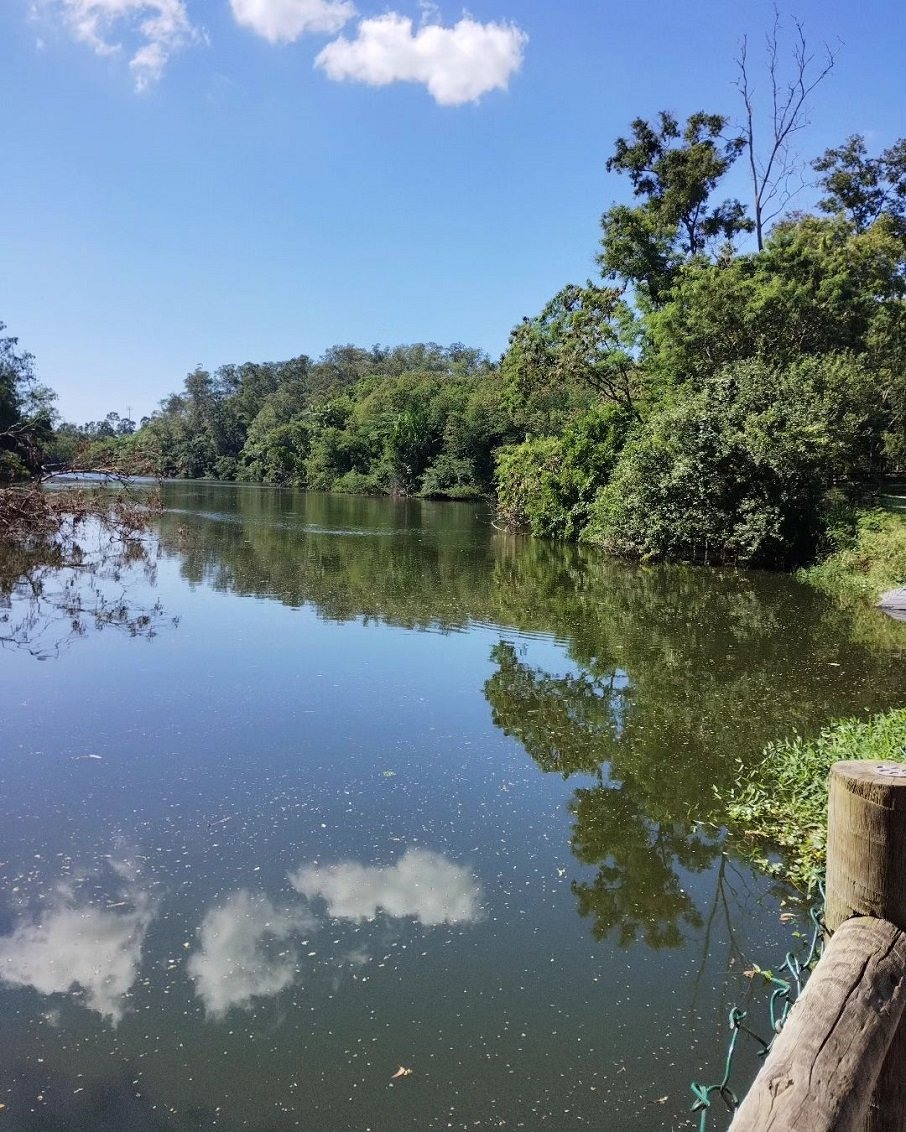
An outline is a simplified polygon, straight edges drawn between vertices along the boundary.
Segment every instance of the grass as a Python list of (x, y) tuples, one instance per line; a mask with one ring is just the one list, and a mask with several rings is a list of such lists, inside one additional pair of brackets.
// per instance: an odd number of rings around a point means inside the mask
[(739, 785), (725, 798), (730, 832), (748, 845), (747, 855), (765, 870), (782, 877), (804, 891), (810, 890), (825, 868), (828, 777), (830, 769), (835, 761), (865, 759), (906, 761), (906, 709), (897, 709), (863, 720), (845, 720), (832, 724), (811, 741), (799, 737), (767, 745), (762, 763), (743, 773)]
[(800, 571), (798, 577), (839, 600), (876, 603), (882, 593), (906, 583), (906, 504), (897, 496), (891, 495), (880, 498), (883, 507), (860, 513), (854, 537), (851, 542), (818, 564)]

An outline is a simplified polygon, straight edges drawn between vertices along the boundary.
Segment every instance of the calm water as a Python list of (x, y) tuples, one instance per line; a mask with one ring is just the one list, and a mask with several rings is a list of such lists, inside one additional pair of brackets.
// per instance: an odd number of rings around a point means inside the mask
[(870, 611), (848, 615), (788, 578), (686, 569), (630, 570), (575, 549), (503, 537), (481, 507), (320, 497), (248, 487), (168, 484), (155, 547), (156, 579), (137, 568), (119, 578), (128, 608), (151, 610), (153, 637), (107, 628), (70, 639), (65, 621), (42, 627), (42, 647), (0, 649), (0, 1029), (0, 1123), (17, 1130), (372, 1130), (496, 1128), (689, 1129), (690, 1079), (720, 1079), (729, 1006), (756, 993), (741, 972), (753, 961), (776, 966), (796, 925), (780, 922), (782, 891), (749, 869), (721, 834), (719, 793), (772, 737), (815, 730), (834, 717), (903, 704), (906, 629)]

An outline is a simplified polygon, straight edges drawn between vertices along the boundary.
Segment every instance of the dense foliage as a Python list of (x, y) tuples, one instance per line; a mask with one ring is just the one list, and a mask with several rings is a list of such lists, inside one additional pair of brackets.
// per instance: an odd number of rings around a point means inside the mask
[(3, 336), (5, 325), (0, 321), (0, 485), (30, 478), (38, 472), (46, 450), (50, 446), (55, 415), (53, 407), (54, 394), (36, 381), (33, 356), (19, 349), (17, 337)]
[(86, 427), (78, 459), (83, 465), (106, 466), (173, 477), (226, 479), (359, 494), (421, 495), (463, 499), (488, 493), (493, 489), (494, 453), (502, 445), (521, 438), (530, 430), (555, 431), (588, 396), (575, 387), (548, 391), (514, 402), (496, 367), (480, 351), (457, 345), (448, 348), (419, 344), (389, 348), (332, 347), (317, 363), (304, 356), (285, 362), (222, 367), (212, 374), (199, 368), (187, 376), (182, 393), (172, 394), (140, 429), (90, 435)]
[(906, 580), (906, 507), (901, 496), (889, 510), (873, 509), (861, 512), (852, 530), (846, 527), (835, 532), (838, 548), (820, 562), (799, 572), (802, 579), (843, 603), (876, 602), (882, 594), (899, 586)]
[(599, 264), (611, 284), (564, 287), (539, 315), (515, 328), (501, 369), (517, 397), (570, 377), (595, 391), (596, 403), (555, 435), (536, 435), (498, 453), (498, 496), (503, 517), (541, 535), (580, 538), (626, 557), (785, 566), (808, 562), (833, 547), (836, 536), (887, 475), (906, 465), (906, 144), (899, 142), (872, 160), (860, 137), (816, 159), (823, 215), (793, 214), (780, 219), (757, 252), (738, 252), (733, 240), (752, 228), (742, 204), (711, 199), (722, 177), (743, 150), (741, 139), (726, 140), (726, 118), (694, 114), (684, 127), (664, 113), (656, 124), (635, 120), (630, 139), (619, 139), (608, 169), (628, 174), (638, 204), (614, 206), (603, 215)]

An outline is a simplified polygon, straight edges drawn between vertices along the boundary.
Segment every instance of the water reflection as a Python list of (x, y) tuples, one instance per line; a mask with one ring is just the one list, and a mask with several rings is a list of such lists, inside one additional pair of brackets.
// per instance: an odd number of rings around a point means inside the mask
[(64, 521), (53, 532), (12, 543), (0, 540), (0, 648), (23, 652), (43, 661), (58, 655), (74, 642), (92, 632), (111, 628), (134, 637), (153, 638), (166, 620), (161, 604), (152, 599), (156, 576), (156, 563), (151, 544), (143, 532), (124, 532), (95, 518)]
[(601, 940), (613, 932), (620, 946), (628, 946), (640, 938), (651, 948), (676, 947), (682, 945), (685, 929), (702, 927), (702, 918), (679, 873), (680, 868), (692, 873), (703, 871), (712, 865), (720, 851), (719, 842), (688, 823), (650, 821), (630, 785), (624, 782), (614, 788), (601, 785), (577, 789), (569, 807), (574, 819), (570, 848), (580, 862), (597, 868), (593, 880), (571, 882), (580, 914), (591, 919), (594, 937)]
[[(572, 881), (580, 915), (591, 918), (594, 937), (601, 939), (613, 932), (622, 947), (642, 939), (652, 948), (677, 947), (683, 942), (683, 928), (700, 928), (702, 919), (677, 870), (698, 871), (709, 868), (720, 850), (719, 841), (704, 834), (701, 827), (671, 819), (670, 795), (654, 794), (635, 771), (630, 747), (621, 751), (633, 690), (620, 668), (607, 669), (597, 660), (595, 677), (586, 672), (557, 677), (521, 662), (512, 643), (500, 642), (491, 655), (499, 668), (484, 686), (496, 725), (519, 740), (542, 771), (568, 777), (578, 774), (593, 776), (595, 784), (577, 788), (569, 805), (573, 821), (571, 848), (579, 862), (597, 869), (592, 881)], [(669, 764), (669, 748), (660, 760), (664, 769)], [(703, 809), (710, 809), (711, 800), (703, 798)]]
[[(162, 516), (158, 575), (163, 604), (182, 617), (180, 629), (141, 649), (107, 635), (43, 667), (0, 652), (6, 711), (0, 765), (0, 968), (4, 982), (0, 1079), (11, 1127), (97, 1128), (390, 1130), (496, 1126), (603, 1127), (639, 1132), (688, 1126), (688, 1080), (725, 1056), (721, 1025), (751, 961), (772, 962), (791, 942), (766, 881), (729, 855), (719, 839), (719, 792), (768, 740), (796, 727), (807, 734), (837, 715), (881, 708), (902, 699), (902, 626), (842, 612), (788, 578), (678, 569), (629, 570), (579, 549), (498, 537), (481, 508), (308, 497), (296, 493), (193, 484), (166, 488), (179, 511)], [(66, 859), (97, 860), (110, 850), (110, 830), (119, 831), (148, 873), (74, 880)], [(399, 1064), (415, 1072), (390, 1083)]]
[(316, 920), (305, 907), (276, 908), (267, 896), (240, 889), (207, 912), (198, 931), (200, 947), (189, 959), (188, 971), (208, 1015), (215, 1019), (222, 1017), (233, 1007), (249, 1007), (256, 998), (274, 996), (289, 986), (296, 978), (299, 958), (297, 947), (291, 944), (293, 936), (316, 927)]
[(128, 862), (111, 860), (110, 864), (123, 883), (116, 897), (100, 908), (71, 881), (59, 881), (44, 909), (33, 916), (21, 918), (11, 934), (0, 937), (0, 980), (10, 986), (30, 987), (43, 995), (74, 993), (81, 1004), (117, 1025), (127, 1010), (129, 995), (138, 977), (146, 934), (157, 912), (157, 902), (142, 885), (133, 867)]
[(352, 861), (323, 866), (302, 867), (289, 876), (292, 886), (308, 899), (322, 898), (326, 903), (328, 915), (333, 918), (360, 921), (375, 918), (379, 912), (394, 918), (412, 917), (426, 927), (447, 923), (473, 923), (480, 917), (480, 886), (469, 870), (448, 860), (440, 854), (425, 849), (408, 849), (394, 865), (380, 867), (368, 866)]
[[(371, 866), (350, 860), (328, 865), (304, 865), (288, 874), (291, 887), (302, 899), (277, 905), (264, 893), (241, 887), (207, 909), (195, 934), (197, 941), (185, 967), (208, 1018), (219, 1021), (233, 1008), (250, 1009), (258, 999), (273, 997), (297, 982), (301, 972), (303, 935), (317, 932), (325, 923), (310, 903), (323, 900), (330, 920), (373, 921), (381, 914), (392, 919), (410, 919), (425, 927), (475, 923), (481, 918), (481, 888), (472, 871), (431, 850), (415, 848), (407, 850), (393, 865)], [(109, 865), (120, 884), (111, 897), (98, 896), (97, 886), (80, 892), (78, 881), (59, 879), (36, 914), (22, 916), (9, 934), (0, 937), (0, 981), (12, 987), (29, 987), (43, 995), (68, 994), (115, 1025), (122, 1020), (140, 972), (146, 934), (158, 914), (161, 901), (152, 896), (131, 863), (110, 858)], [(358, 948), (336, 958), (339, 966), (358, 966), (368, 961), (368, 949), (360, 941)]]
[[(495, 535), (482, 509), (192, 486), (171, 488), (177, 503), (185, 491), (188, 508), (162, 519), (162, 544), (179, 558), (184, 577), (236, 592), (275, 597), (290, 605), (310, 604), (327, 620), (378, 619), (392, 625), (452, 630), (478, 624), (496, 627), (504, 638), (490, 653), (494, 671), (483, 687), (495, 725), (521, 744), (542, 772), (587, 777), (570, 799), (572, 854), (595, 874), (572, 882), (578, 906), (599, 939), (612, 934), (624, 945), (643, 939), (651, 947), (676, 947), (701, 921), (688, 878), (712, 865), (720, 851), (721, 806), (720, 796), (767, 742), (796, 732), (811, 735), (831, 719), (877, 711), (901, 701), (906, 631), (872, 610), (844, 610), (787, 576), (679, 567), (630, 569), (579, 547), (522, 541)], [(341, 865), (298, 874), (299, 888), (354, 917), (374, 915), (379, 903), (369, 892), (386, 888), (385, 899), (407, 907), (395, 889), (400, 873)], [(532, 636), (562, 641), (563, 672), (530, 663)]]

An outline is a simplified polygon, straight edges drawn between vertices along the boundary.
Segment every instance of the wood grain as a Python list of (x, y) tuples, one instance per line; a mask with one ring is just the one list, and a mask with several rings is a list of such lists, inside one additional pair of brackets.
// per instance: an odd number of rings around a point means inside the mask
[(869, 1113), (876, 1083), (906, 1008), (906, 932), (881, 918), (857, 917), (842, 924), (829, 943), (820, 962), (772, 1048), (766, 1062), (732, 1122), (732, 1132), (862, 1132), (875, 1117)]

